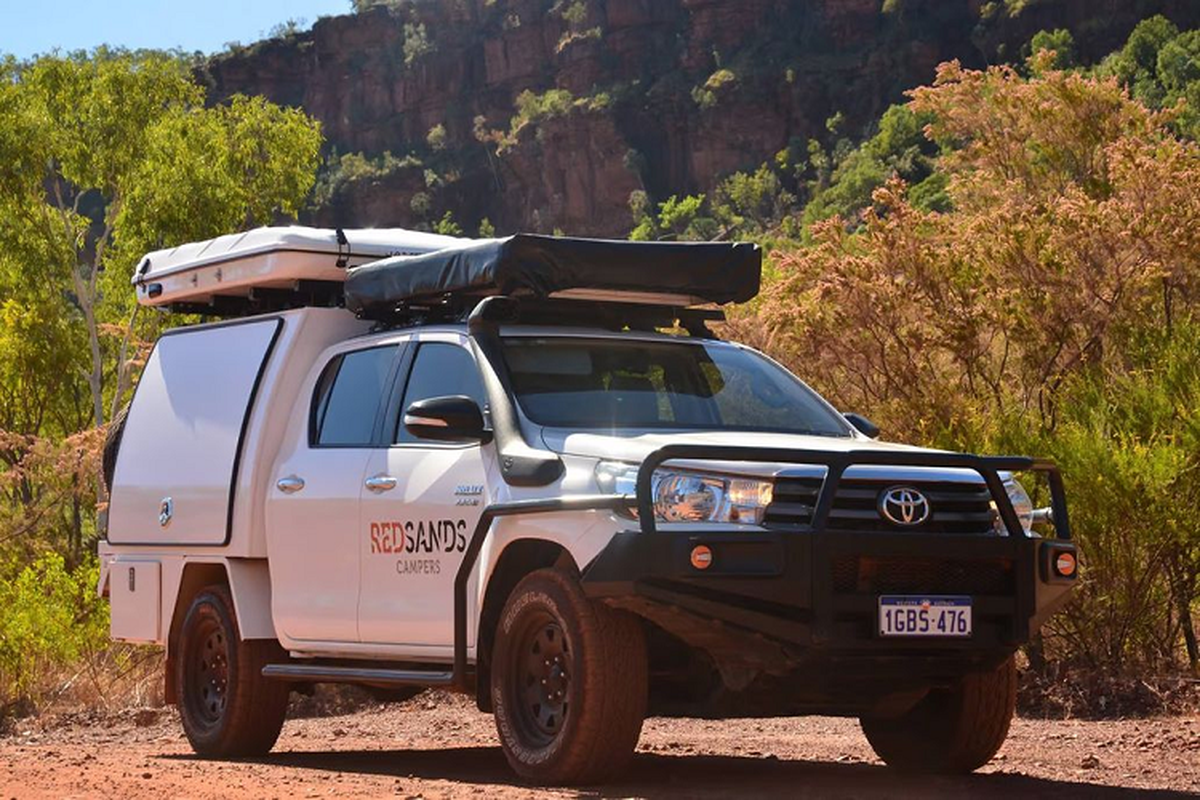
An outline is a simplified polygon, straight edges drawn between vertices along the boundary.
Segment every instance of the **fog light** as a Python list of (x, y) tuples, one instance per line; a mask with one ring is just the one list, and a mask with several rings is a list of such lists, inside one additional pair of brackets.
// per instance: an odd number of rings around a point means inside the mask
[(711, 549), (705, 545), (698, 545), (692, 549), (690, 559), (692, 566), (698, 570), (704, 570), (710, 567), (713, 559), (713, 555)]

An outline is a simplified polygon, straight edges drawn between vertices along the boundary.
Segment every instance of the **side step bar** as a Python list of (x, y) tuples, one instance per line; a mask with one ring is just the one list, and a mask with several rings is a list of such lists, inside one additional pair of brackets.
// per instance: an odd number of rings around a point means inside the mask
[(264, 677), (293, 682), (345, 683), (379, 687), (410, 686), (439, 687), (452, 685), (454, 673), (447, 671), (433, 671), (311, 664), (268, 664), (261, 670)]

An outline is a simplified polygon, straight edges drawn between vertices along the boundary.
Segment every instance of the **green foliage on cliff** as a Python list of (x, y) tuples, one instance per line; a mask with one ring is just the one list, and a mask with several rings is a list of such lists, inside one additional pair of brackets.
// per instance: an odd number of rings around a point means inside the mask
[(731, 69), (721, 68), (712, 73), (702, 85), (695, 87), (692, 91), (692, 98), (701, 109), (710, 109), (715, 107), (719, 104), (721, 95), (735, 87), (737, 82), (737, 75)]
[(412, 22), (406, 22), (403, 27), (404, 36), (403, 47), (404, 61), (406, 65), (411, 65), (420, 58), (435, 51), (437, 46), (430, 40), (424, 23)]
[(388, 150), (376, 157), (368, 157), (360, 153), (338, 153), (335, 149), (325, 160), (312, 191), (311, 201), (317, 205), (327, 205), (341, 192), (352, 190), (353, 185), (362, 181), (380, 180), (406, 169), (424, 169), (424, 161), (411, 153), (399, 159)]

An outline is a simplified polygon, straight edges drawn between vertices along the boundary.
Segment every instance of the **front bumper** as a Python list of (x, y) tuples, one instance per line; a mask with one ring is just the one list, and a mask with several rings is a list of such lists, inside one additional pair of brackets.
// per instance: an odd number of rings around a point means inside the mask
[[(908, 674), (952, 675), (998, 663), (1029, 639), (1067, 597), (1073, 580), (1053, 574), (1052, 561), (1064, 551), (1075, 553), (1071, 542), (1024, 537), (860, 533), (705, 531), (619, 532), (583, 572), (583, 586), (588, 595), (639, 614), (685, 642), (708, 652), (718, 662), (741, 661), (754, 668), (782, 674), (805, 664), (819, 663), (853, 670), (857, 662), (877, 666), (881, 660), (894, 662)], [(880, 594), (970, 595), (973, 603), (974, 633), (965, 639), (878, 636), (877, 605)], [(702, 546), (712, 552), (708, 566), (693, 566), (692, 552)]]
[[(727, 688), (737, 692), (766, 675), (769, 712), (869, 709), (909, 691), (908, 702), (933, 685), (1000, 664), (1066, 601), (1074, 577), (1057, 574), (1054, 566), (1065, 552), (1075, 564), (1062, 478), (1052, 462), (1021, 457), (990, 457), (927, 451), (838, 451), (669, 444), (649, 455), (639, 467), (635, 494), (540, 498), (493, 504), (484, 509), (464, 553), (454, 584), (454, 672), (456, 685), (469, 687), (473, 678), (468, 670), (467, 586), (494, 519), (514, 515), (637, 508), (640, 531), (620, 531), (584, 570), (582, 583), (588, 595), (639, 614), (690, 647), (709, 654)], [(825, 474), (808, 524), (784, 531), (656, 530), (651, 485), (654, 469), (671, 460), (808, 464), (824, 467)], [(841, 478), (854, 465), (966, 469), (978, 473), (986, 485), (1007, 536), (829, 530), (827, 524)], [(964, 639), (879, 638), (876, 629), (878, 594), (971, 595), (974, 609), (974, 635)], [(1001, 471), (1044, 473), (1049, 485), (1056, 539), (1042, 539), (1023, 530), (1000, 477)], [(772, 680), (795, 698), (792, 706), (779, 703)], [(692, 559), (698, 545), (709, 549), (712, 561)]]

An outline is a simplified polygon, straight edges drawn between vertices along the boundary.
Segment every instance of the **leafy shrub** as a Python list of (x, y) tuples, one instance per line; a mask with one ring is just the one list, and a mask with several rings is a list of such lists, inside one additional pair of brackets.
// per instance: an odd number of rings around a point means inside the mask
[(334, 151), (325, 161), (313, 190), (313, 204), (324, 205), (331, 201), (333, 197), (358, 181), (378, 180), (405, 169), (423, 168), (423, 160), (411, 154), (399, 159), (389, 151), (374, 157), (369, 157), (362, 153), (352, 153), (340, 154)]
[(1200, 194), (1200, 146), (1171, 132), (1168, 121), (1129, 97), (1116, 80), (1051, 69), (1043, 52), (1029, 80), (1004, 66), (977, 72), (944, 63), (933, 86), (914, 90), (910, 112), (927, 117), (929, 133), (945, 149), (934, 166), (953, 205), (940, 215), (917, 208), (903, 181), (893, 177), (875, 191), (855, 235), (837, 217), (814, 227), (812, 246), (777, 253), (779, 278), (766, 288), (761, 304), (762, 340), (844, 409), (867, 409), (893, 437), (957, 449), (1047, 453), (1063, 464), (1085, 571), (1078, 598), (1050, 628), (1049, 655), (1092, 666), (1145, 671), (1172, 665), (1184, 651), (1194, 670), (1200, 667), (1192, 610), (1200, 597), (1200, 411)]
[(692, 98), (701, 109), (707, 110), (713, 108), (718, 104), (721, 94), (736, 84), (737, 76), (730, 69), (722, 68), (712, 73), (702, 86), (695, 87), (692, 92)]
[[(916, 187), (914, 192), (922, 208), (939, 210), (948, 206), (948, 199), (940, 193), (938, 184), (925, 185), (921, 183), (933, 174), (938, 147), (924, 136), (924, 128), (932, 119), (927, 115), (920, 115), (907, 106), (893, 104), (880, 118), (877, 132), (860, 145), (839, 158), (831, 158), (818, 148), (811, 156), (811, 162), (817, 173), (817, 179), (810, 184), (810, 199), (803, 211), (802, 220), (805, 227), (834, 216), (855, 222), (861, 210), (871, 204), (872, 193), (895, 174)], [(826, 180), (821, 177), (831, 163), (836, 163)]]
[(1173, 107), (1182, 100), (1185, 104), (1174, 123), (1175, 130), (1194, 139), (1200, 138), (1200, 30), (1181, 33), (1176, 26), (1164, 17), (1156, 16), (1142, 21), (1136, 26), (1123, 48), (1106, 58), (1096, 70), (1100, 75), (1115, 77), (1140, 102), (1153, 109)]
[(0, 584), (0, 705), (7, 707), (19, 699), (40, 700), (50, 687), (47, 682), (63, 669), (103, 650), (108, 646), (108, 605), (95, 594), (100, 569), (94, 556), (72, 571), (68, 569), (61, 555), (48, 551)]
[(477, 116), (475, 120), (475, 138), (482, 142), (495, 142), (500, 149), (514, 145), (522, 128), (552, 119), (566, 116), (577, 111), (592, 112), (601, 111), (611, 106), (613, 99), (609, 92), (599, 91), (587, 96), (576, 98), (566, 89), (555, 88), (539, 94), (527, 89), (520, 93), (515, 100), (515, 113), (510, 122), (509, 133), (487, 130), (486, 119)]
[(445, 149), (447, 145), (447, 132), (444, 124), (438, 123), (429, 130), (426, 139), (428, 146), (435, 151), (440, 151)]
[(436, 51), (436, 45), (429, 40), (426, 27), (423, 23), (406, 22), (403, 27), (404, 38), (402, 48), (406, 65), (411, 65), (422, 57)]
[(514, 131), (526, 123), (538, 121), (549, 118), (566, 115), (573, 108), (574, 98), (570, 91), (565, 89), (550, 89), (540, 95), (529, 90), (525, 90), (518, 95), (515, 102), (516, 114), (513, 119), (513, 127)]
[(1034, 35), (1030, 42), (1029, 48), (1030, 54), (1035, 54), (1043, 50), (1053, 51), (1055, 55), (1054, 59), (1048, 64), (1051, 69), (1065, 69), (1076, 65), (1074, 39), (1069, 30), (1065, 29), (1057, 29), (1052, 31), (1043, 30)]
[(434, 231), (439, 234), (450, 236), (462, 236), (464, 232), (463, 228), (454, 220), (452, 212), (446, 211), (442, 217), (434, 224)]
[(569, 31), (563, 34), (556, 46), (556, 52), (561, 53), (569, 47), (573, 45), (587, 41), (593, 41), (600, 40), (603, 34), (601, 27), (598, 26), (579, 31)]
[(652, 214), (648, 197), (641, 190), (636, 190), (630, 196), (630, 207), (637, 223), (629, 238), (635, 240), (668, 240), (701, 241), (713, 238), (719, 230), (718, 222), (709, 215), (705, 195), (673, 196), (658, 205), (658, 215)]

